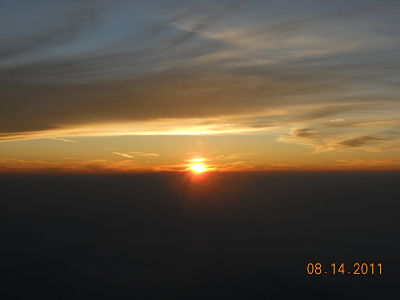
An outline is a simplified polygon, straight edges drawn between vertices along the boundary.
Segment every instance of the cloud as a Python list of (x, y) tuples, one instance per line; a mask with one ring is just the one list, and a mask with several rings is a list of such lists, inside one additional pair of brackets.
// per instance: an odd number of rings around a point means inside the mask
[(310, 138), (317, 137), (318, 135), (314, 133), (310, 132), (313, 130), (310, 128), (304, 128), (300, 129), (294, 129), (292, 134), (298, 137), (306, 138)]
[(360, 147), (378, 142), (387, 140), (389, 138), (384, 137), (369, 135), (365, 135), (367, 136), (361, 136), (342, 141), (339, 144), (339, 145), (349, 147)]
[(329, 117), (335, 115), (340, 114), (346, 112), (357, 111), (368, 108), (368, 105), (331, 105), (327, 106), (321, 107), (305, 113), (299, 115), (295, 117), (295, 120), (303, 121), (307, 120), (311, 120)]
[[(73, 140), (60, 137), (54, 137), (49, 139), (52, 139), (50, 140), (60, 141), (66, 143), (71, 143), (76, 144), (77, 142)], [(1, 137), (0, 139), (1, 141)]]
[[(384, 115), (376, 106), (394, 107), (400, 93), (397, 86), (399, 38), (391, 29), (399, 26), (395, 5), (385, 2), (381, 4), (315, 3), (312, 10), (297, 5), (280, 7), (272, 4), (249, 1), (190, 1), (178, 7), (173, 2), (149, 1), (124, 2), (102, 1), (98, 4), (63, 1), (54, 6), (38, 0), (39, 9), (33, 10), (32, 4), (26, 4), (29, 20), (20, 17), (26, 13), (20, 8), (14, 11), (3, 11), (4, 18), (0, 18), (0, 28), (10, 28), (0, 49), (0, 140), (6, 141), (30, 138), (52, 138), (66, 136), (134, 134), (159, 134), (232, 133), (255, 132), (279, 127), (287, 130), (294, 127), (304, 130), (293, 134), (295, 138), (317, 139), (316, 133), (306, 129), (322, 127), (311, 122), (333, 116), (365, 113), (368, 119), (374, 114)], [(268, 110), (291, 110), (288, 114), (275, 116), (259, 113)], [(16, 26), (7, 26), (1, 22), (7, 22)]]
[[(213, 23), (219, 21), (227, 14), (242, 4), (249, 0), (234, 0), (227, 4), (210, 12), (209, 10), (206, 15), (198, 22), (193, 26), (189, 28), (185, 28), (184, 33), (175, 40), (168, 47), (176, 47), (183, 44), (190, 42), (190, 40), (197, 37), (206, 29), (212, 26)], [(174, 22), (169, 24), (174, 25)]]
[(28, 160), (12, 158), (2, 158), (0, 161), (0, 173), (58, 173), (80, 173), (97, 174), (128, 173), (149, 172), (155, 170), (154, 167), (138, 164), (130, 160), (117, 161), (113, 161), (97, 159), (93, 159), (85, 161), (78, 161), (80, 160), (65, 162), (53, 162), (38, 160)]
[(346, 148), (357, 148), (372, 152), (374, 152), (392, 149), (396, 149), (400, 148), (399, 139), (400, 141), (400, 136), (395, 134), (391, 136), (373, 135), (374, 134), (363, 135), (359, 135), (349, 138), (348, 139), (349, 131), (336, 132), (324, 131), (324, 128), (295, 128), (290, 131), (290, 135), (284, 135), (277, 138), (277, 141), (281, 142), (301, 145), (309, 147), (314, 149), (314, 154), (337, 150), (340, 151)]
[[(340, 108), (341, 113), (337, 113), (340, 118), (332, 120), (328, 114), (324, 117), (307, 119), (298, 117), (312, 114), (317, 111), (327, 111), (324, 106), (318, 105), (300, 107), (296, 105), (273, 109), (265, 109), (254, 112), (230, 114), (219, 116), (192, 118), (166, 118), (121, 122), (117, 121), (102, 123), (95, 123), (70, 126), (66, 125), (51, 129), (0, 134), (0, 142), (13, 141), (27, 139), (41, 139), (45, 138), (58, 139), (66, 142), (66, 137), (133, 135), (205, 135), (228, 134), (266, 134), (278, 135), (282, 141), (304, 144), (304, 138), (308, 139), (307, 144), (314, 143), (316, 139), (334, 138), (338, 141), (349, 139), (349, 136), (357, 136), (373, 134), (378, 135), (383, 135), (374, 131), (382, 131), (384, 135), (394, 140), (399, 133), (399, 123), (396, 119), (356, 120), (346, 119), (359, 115), (369, 115), (376, 109), (366, 105), (362, 106), (357, 110), (352, 106)], [(380, 105), (380, 113), (388, 116), (396, 114), (396, 110), (389, 106)], [(132, 152), (127, 155), (136, 156), (141, 153)], [(290, 131), (290, 136), (283, 136), (282, 133)]]
[[(24, 55), (30, 55), (42, 51), (47, 51), (48, 49), (62, 46), (73, 40), (79, 33), (105, 9), (107, 9), (104, 4), (96, 3), (72, 3), (68, 4), (60, 2), (59, 4), (63, 9), (62, 14), (53, 4), (48, 6), (58, 13), (60, 23), (53, 23), (53, 26), (48, 26), (45, 30), (37, 32), (34, 25), (30, 26), (29, 28), (25, 28), (26, 33), (17, 35), (5, 35), (1, 37), (0, 57), (0, 61), (14, 59)], [(40, 22), (40, 16), (34, 13), (27, 17), (33, 22)], [(16, 25), (25, 26), (23, 21), (16, 21)], [(39, 2), (38, 7), (44, 4)], [(57, 21), (50, 17), (51, 21)], [(23, 8), (21, 13), (24, 13)]]
[(155, 153), (138, 152), (128, 152), (135, 157), (150, 157), (155, 158), (160, 156), (159, 154)]
[(329, 126), (336, 127), (365, 127), (382, 128), (399, 127), (400, 125), (400, 119), (380, 119), (372, 120), (374, 119), (360, 120), (352, 120), (346, 121), (342, 119), (337, 119), (333, 120), (330, 120), (330, 124), (328, 124)]
[[(283, 67), (279, 70), (263, 71), (264, 74), (252, 74), (244, 70), (229, 73), (214, 66), (206, 71), (182, 70), (144, 75), (128, 80), (117, 80), (99, 83), (83, 83), (78, 85), (62, 84), (51, 84), (31, 85), (20, 83), (9, 83), (0, 92), (0, 96), (4, 99), (0, 104), (0, 130), (5, 133), (54, 129), (74, 125), (105, 122), (119, 122), (124, 120), (137, 121), (161, 118), (197, 118), (214, 117), (230, 114), (257, 112), (261, 109), (272, 109), (284, 105), (291, 105), (305, 102), (309, 104), (327, 101), (313, 98), (309, 95), (324, 93), (332, 93), (340, 83), (335, 79), (321, 77), (317, 74), (305, 76), (296, 71), (291, 72)], [(64, 70), (57, 70), (55, 74), (65, 74)], [(25, 77), (29, 71), (22, 71)], [(186, 101), (190, 96), (190, 104)], [(38, 77), (33, 73), (31, 77)]]
[(125, 153), (116, 152), (112, 152), (113, 154), (126, 158), (134, 159), (137, 158), (156, 158), (160, 156), (159, 154), (155, 153), (137, 152), (129, 152), (129, 154)]
[(124, 153), (116, 152), (112, 152), (113, 154), (124, 157), (125, 158), (134, 158), (134, 157), (128, 154)]
[(276, 139), (279, 143), (280, 142), (303, 145), (309, 147), (314, 148), (314, 154), (326, 152), (335, 150), (337, 147), (337, 139), (335, 138), (323, 136), (320, 134), (313, 132), (316, 129), (308, 128), (295, 128), (290, 131), (290, 135), (285, 135), (281, 136)]

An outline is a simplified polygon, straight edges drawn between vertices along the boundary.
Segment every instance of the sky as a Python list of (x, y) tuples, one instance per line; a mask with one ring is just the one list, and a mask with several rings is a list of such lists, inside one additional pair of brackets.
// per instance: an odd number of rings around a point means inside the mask
[(400, 169), (400, 10), (400, 2), (395, 0), (297, 1), (225, 0), (217, 1), (173, 0), (105, 0), (87, 1), (39, 0), (35, 1), (3, 0), (0, 4), (0, 172), (74, 172), (100, 173), (184, 170), (197, 158), (210, 170), (225, 171), (258, 170), (307, 170)]

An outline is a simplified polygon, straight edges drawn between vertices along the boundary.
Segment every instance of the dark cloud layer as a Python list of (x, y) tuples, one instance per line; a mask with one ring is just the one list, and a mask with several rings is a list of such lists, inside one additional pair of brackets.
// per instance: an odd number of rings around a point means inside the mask
[(384, 137), (369, 135), (365, 135), (367, 136), (361, 136), (343, 141), (339, 143), (340, 145), (350, 147), (359, 147), (378, 142), (383, 141), (388, 139)]
[(293, 134), (298, 137), (306, 138), (310, 138), (318, 136), (317, 135), (317, 134), (310, 132), (313, 130), (309, 128), (301, 128), (303, 129), (298, 129), (294, 130)]

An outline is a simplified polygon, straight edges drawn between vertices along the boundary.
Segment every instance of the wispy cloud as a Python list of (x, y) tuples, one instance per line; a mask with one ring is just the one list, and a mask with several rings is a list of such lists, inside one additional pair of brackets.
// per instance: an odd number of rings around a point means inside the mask
[(12, 158), (0, 159), (0, 173), (133, 173), (155, 171), (154, 167), (141, 165), (130, 160), (117, 161), (98, 159), (93, 159), (82, 161), (79, 160), (67, 162), (52, 162), (40, 160), (28, 160)]
[(363, 146), (372, 144), (383, 141), (388, 140), (388, 138), (386, 137), (376, 136), (370, 135), (366, 135), (364, 136), (360, 136), (346, 140), (340, 142), (339, 145), (349, 147), (361, 147)]
[(50, 140), (60, 141), (66, 143), (73, 143), (73, 144), (77, 143), (77, 142), (73, 140), (60, 137), (54, 137), (49, 139), (52, 139)]
[(302, 129), (294, 128), (289, 135), (285, 135), (277, 138), (277, 141), (282, 142), (296, 144), (306, 146), (314, 149), (314, 154), (337, 150), (342, 150), (346, 148), (357, 148), (373, 152), (399, 148), (400, 150), (400, 135), (388, 137), (389, 136), (375, 135), (370, 134), (366, 135), (358, 135), (350, 138), (341, 136), (342, 135), (348, 136), (348, 132), (338, 133), (330, 135), (326, 132), (316, 133), (319, 129), (301, 128)]
[(140, 158), (158, 158), (160, 155), (156, 153), (137, 152), (130, 152), (126, 153), (116, 152), (111, 152), (114, 154), (122, 157), (131, 159)]
[(160, 156), (159, 154), (155, 153), (138, 152), (129, 152), (132, 156), (137, 157), (142, 157), (155, 158)]
[(116, 152), (112, 152), (113, 154), (126, 158), (132, 158), (130, 159), (134, 158), (134, 157), (128, 154), (124, 153)]

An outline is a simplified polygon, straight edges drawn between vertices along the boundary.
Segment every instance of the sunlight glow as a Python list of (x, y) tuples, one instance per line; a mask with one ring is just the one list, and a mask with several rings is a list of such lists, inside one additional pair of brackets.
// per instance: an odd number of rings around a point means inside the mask
[(190, 166), (190, 170), (196, 173), (201, 173), (206, 171), (206, 167), (203, 165), (199, 163), (195, 163)]
[(199, 163), (205, 161), (205, 158), (201, 157), (195, 157), (197, 158), (193, 158), (188, 161), (195, 163)]

